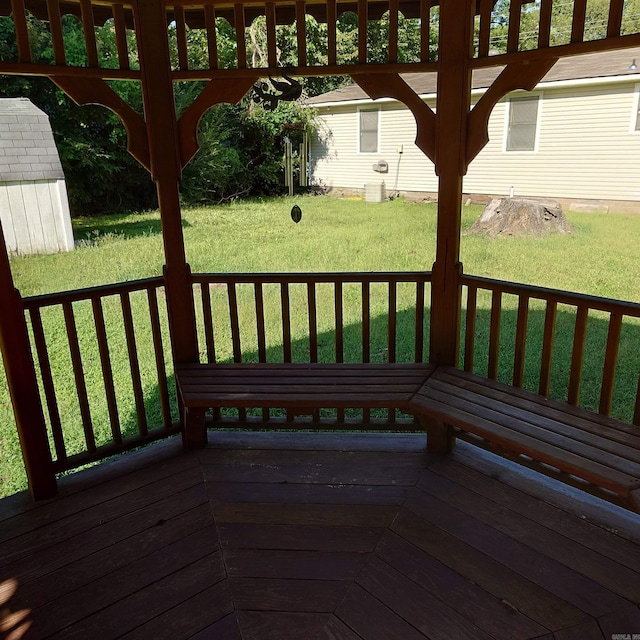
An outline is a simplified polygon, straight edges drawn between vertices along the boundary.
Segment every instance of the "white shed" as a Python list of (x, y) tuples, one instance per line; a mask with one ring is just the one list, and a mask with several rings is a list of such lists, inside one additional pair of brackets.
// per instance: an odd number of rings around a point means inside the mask
[(14, 254), (52, 253), (74, 249), (74, 241), (64, 175), (49, 121), (48, 116), (26, 98), (1, 98), (0, 103), (0, 220), (9, 252)]

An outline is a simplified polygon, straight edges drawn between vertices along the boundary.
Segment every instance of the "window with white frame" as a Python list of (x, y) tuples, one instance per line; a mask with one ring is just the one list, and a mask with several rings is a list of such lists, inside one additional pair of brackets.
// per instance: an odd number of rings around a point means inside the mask
[(531, 97), (515, 98), (509, 101), (509, 116), (506, 143), (506, 151), (531, 151), (535, 150), (537, 124), (538, 124), (539, 95)]
[(359, 112), (359, 151), (363, 153), (378, 153), (379, 118), (379, 109), (361, 109)]
[(635, 89), (634, 102), (634, 108), (632, 124), (632, 130), (640, 133), (640, 85), (636, 85)]

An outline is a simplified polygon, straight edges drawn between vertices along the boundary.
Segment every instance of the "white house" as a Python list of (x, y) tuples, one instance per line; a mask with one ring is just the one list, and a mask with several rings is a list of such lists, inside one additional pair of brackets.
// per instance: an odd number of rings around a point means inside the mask
[[(464, 191), (473, 199), (483, 200), (485, 196), (510, 194), (556, 198), (567, 208), (640, 211), (640, 47), (561, 59), (532, 92), (515, 91), (496, 104), (489, 121), (489, 142), (472, 163), (464, 181)], [(308, 100), (317, 111), (318, 131), (310, 146), (310, 171), (313, 183), (330, 189), (362, 192), (364, 186), (385, 181), (387, 195), (396, 191), (409, 194), (434, 195), (438, 188), (433, 165), (415, 145), (416, 125), (411, 112), (402, 104), (390, 99), (371, 100), (356, 84)], [(435, 110), (436, 74), (416, 73), (402, 77)], [(501, 68), (480, 69), (473, 74), (474, 100), (478, 100)]]
[(67, 195), (63, 171), (47, 115), (26, 98), (2, 98), (0, 102), (0, 221), (8, 250), (13, 254), (52, 253), (71, 250), (74, 245)]

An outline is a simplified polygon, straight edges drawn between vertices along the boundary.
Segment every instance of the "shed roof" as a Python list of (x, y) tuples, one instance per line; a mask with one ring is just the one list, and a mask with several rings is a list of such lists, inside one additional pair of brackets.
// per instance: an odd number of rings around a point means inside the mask
[(0, 98), (0, 182), (65, 179), (48, 116), (26, 98)]
[[(640, 64), (640, 47), (626, 49), (600, 52), (577, 56), (560, 58), (543, 79), (542, 83), (600, 78), (607, 78), (628, 76), (640, 80), (640, 69), (629, 69), (633, 60)], [(307, 104), (314, 105), (370, 99), (358, 85), (352, 84), (309, 99)], [(437, 73), (422, 73), (401, 74), (403, 78), (418, 95), (436, 94)], [(472, 89), (488, 88), (504, 67), (488, 67), (474, 70), (472, 78)]]

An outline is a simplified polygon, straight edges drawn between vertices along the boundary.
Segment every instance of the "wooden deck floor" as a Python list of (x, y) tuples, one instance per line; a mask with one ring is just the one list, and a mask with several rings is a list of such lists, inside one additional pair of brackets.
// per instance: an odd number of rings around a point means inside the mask
[(58, 499), (34, 506), (22, 495), (0, 501), (0, 638), (82, 638), (262, 640), (478, 640), (499, 639), (612, 640), (616, 634), (640, 634), (640, 518), (563, 488), (462, 443), (451, 458), (426, 458), (421, 435), (215, 434), (216, 447), (184, 455), (177, 440), (166, 442), (65, 479)]

